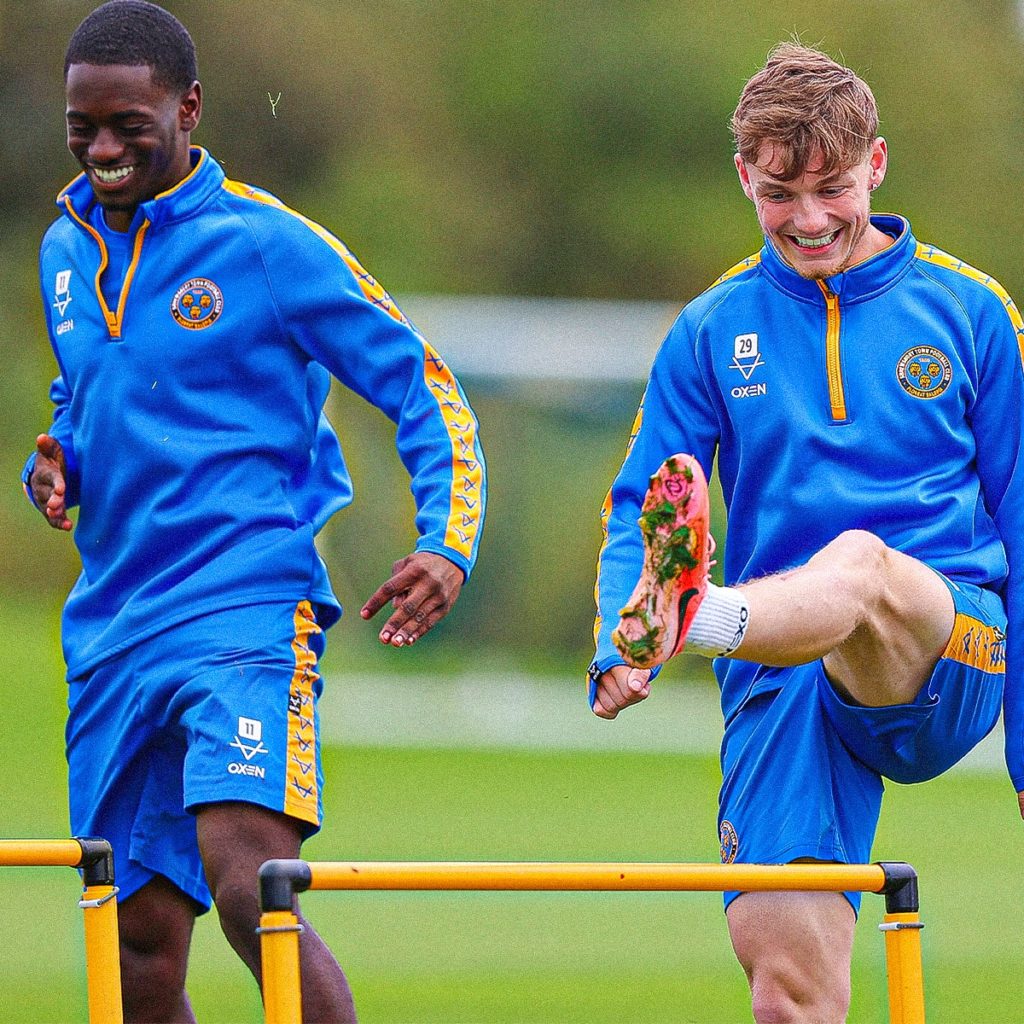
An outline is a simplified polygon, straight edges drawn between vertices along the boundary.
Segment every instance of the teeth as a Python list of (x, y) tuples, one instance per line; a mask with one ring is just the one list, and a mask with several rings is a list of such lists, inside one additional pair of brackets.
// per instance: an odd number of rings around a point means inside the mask
[(127, 177), (134, 169), (131, 165), (110, 170), (93, 167), (93, 171), (96, 177), (101, 181), (105, 183), (115, 183)]
[(794, 236), (795, 240), (801, 247), (808, 248), (818, 248), (827, 246), (834, 240), (838, 233), (838, 230), (826, 236), (818, 238), (808, 238), (800, 236)]

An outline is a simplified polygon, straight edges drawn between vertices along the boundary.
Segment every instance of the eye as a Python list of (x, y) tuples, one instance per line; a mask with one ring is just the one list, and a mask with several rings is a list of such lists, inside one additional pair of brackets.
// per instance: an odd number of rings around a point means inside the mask
[(846, 186), (830, 186), (821, 190), (821, 195), (827, 198), (835, 198), (841, 196), (846, 190)]

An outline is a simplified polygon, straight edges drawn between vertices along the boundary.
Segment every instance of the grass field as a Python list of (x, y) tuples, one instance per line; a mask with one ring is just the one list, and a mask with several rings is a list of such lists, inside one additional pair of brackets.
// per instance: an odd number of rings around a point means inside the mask
[[(316, 893), (305, 896), (304, 906), (348, 970), (364, 1024), (627, 1022), (739, 1022), (749, 1019), (747, 987), (731, 955), (717, 894), (454, 894)], [(716, 759), (702, 755), (343, 749), (327, 749), (327, 828), (305, 848), (308, 857), (326, 859), (714, 860), (715, 832)], [(1022, 1019), (1024, 986), (1020, 963), (1024, 932), (1019, 910), (1024, 839), (1008, 783), (1000, 776), (957, 773), (922, 787), (891, 787), (874, 856), (911, 861), (921, 874), (928, 1020), (945, 1024), (1004, 1024)], [(24, 609), (6, 601), (0, 614), (0, 740), (5, 837), (66, 835), (62, 740), (63, 697), (52, 610)], [(40, 1024), (85, 1019), (77, 878), (65, 869), (7, 869), (0, 879), (4, 1020)], [(198, 926), (189, 984), (200, 1019), (211, 1024), (261, 1020), (256, 991), (208, 916)], [(886, 1018), (881, 899), (866, 895), (855, 948), (853, 1023), (881, 1024)]]

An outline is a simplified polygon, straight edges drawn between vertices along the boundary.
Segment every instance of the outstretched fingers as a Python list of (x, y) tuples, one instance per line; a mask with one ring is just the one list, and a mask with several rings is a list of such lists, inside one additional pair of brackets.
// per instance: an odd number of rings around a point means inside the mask
[(391, 577), (367, 600), (360, 613), (364, 619), (369, 619), (390, 601), (393, 611), (378, 634), (381, 642), (396, 647), (412, 645), (445, 616), (454, 604), (464, 581), (462, 570), (442, 556), (427, 552), (418, 552), (396, 561)]

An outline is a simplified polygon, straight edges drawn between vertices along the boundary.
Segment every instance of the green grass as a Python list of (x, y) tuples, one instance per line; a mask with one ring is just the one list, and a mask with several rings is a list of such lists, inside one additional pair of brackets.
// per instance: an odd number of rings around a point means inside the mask
[[(749, 1001), (742, 973), (733, 960), (717, 894), (309, 893), (303, 905), (348, 971), (364, 1024), (636, 1023), (749, 1021)], [(305, 848), (310, 859), (715, 860), (715, 803), (719, 779), (716, 758), (675, 755), (404, 751), (367, 749), (327, 750), (327, 828)], [(1024, 842), (1012, 792), (1003, 777), (960, 773), (921, 787), (890, 787), (874, 856), (911, 861), (921, 874), (924, 957), (929, 1021), (999, 1024), (1019, 1019), (1024, 992), (1020, 961), (1024, 930), (1018, 909)], [(62, 836), (67, 830), (62, 753), (63, 687), (54, 636), (55, 615), (4, 602), (0, 617), (0, 747), (4, 755), (0, 784), (5, 836)], [(65, 869), (6, 869), (0, 877), (4, 1020), (40, 1024), (85, 1019), (78, 879)], [(199, 922), (190, 969), (190, 990), (201, 1021), (222, 1024), (262, 1019), (256, 990), (208, 915)], [(879, 1024), (887, 1019), (883, 943), (876, 926), (883, 912), (882, 899), (868, 895), (857, 932), (851, 1024)]]

